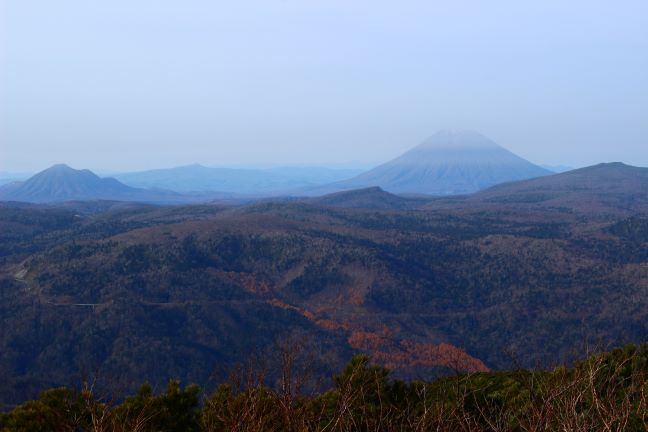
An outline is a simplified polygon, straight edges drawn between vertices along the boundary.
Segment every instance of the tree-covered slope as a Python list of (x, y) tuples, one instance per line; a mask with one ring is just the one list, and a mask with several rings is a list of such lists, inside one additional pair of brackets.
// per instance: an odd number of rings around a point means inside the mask
[(424, 210), (407, 211), (330, 208), (304, 203), (265, 203), (235, 208), (212, 206), (159, 207), (132, 205), (70, 203), (62, 206), (0, 205), (0, 312), (5, 328), (0, 334), (2, 393), (5, 401), (20, 400), (46, 385), (56, 385), (82, 370), (99, 369), (128, 383), (142, 378), (159, 384), (172, 371), (184, 379), (204, 380), (219, 365), (231, 365), (244, 351), (263, 351), (280, 339), (296, 332), (320, 343), (321, 367), (333, 368), (352, 351), (365, 353), (405, 378), (451, 370), (481, 371), (509, 367), (515, 361), (524, 365), (551, 364), (570, 358), (587, 344), (614, 344), (645, 340), (648, 305), (648, 205), (636, 198), (633, 209), (601, 214), (577, 207), (568, 210), (509, 202), (504, 205), (443, 201)]

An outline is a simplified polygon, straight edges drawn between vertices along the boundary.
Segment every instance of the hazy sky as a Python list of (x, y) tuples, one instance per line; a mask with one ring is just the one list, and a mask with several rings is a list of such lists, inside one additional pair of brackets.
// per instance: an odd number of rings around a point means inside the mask
[(211, 165), (282, 163), (380, 162), (396, 156), (441, 128), (475, 129), (532, 162), (578, 166), (617, 160), (648, 167), (648, 0), (541, 0), (533, 1), (335, 0), (204, 0), (0, 0), (0, 171), (31, 171), (64, 161), (76, 168), (123, 170), (180, 165), (195, 162)]

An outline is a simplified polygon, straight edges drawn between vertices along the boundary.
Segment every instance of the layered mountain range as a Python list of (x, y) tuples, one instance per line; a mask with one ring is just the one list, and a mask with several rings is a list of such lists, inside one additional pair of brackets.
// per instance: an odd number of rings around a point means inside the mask
[(35, 202), (53, 202), (69, 200), (116, 200), (167, 203), (207, 201), (219, 198), (237, 198), (244, 199), (274, 196), (316, 196), (339, 191), (377, 187), (391, 193), (403, 194), (448, 195), (472, 193), (502, 183), (547, 175), (551, 172), (517, 156), (476, 132), (468, 131), (441, 131), (399, 157), (364, 173), (352, 169), (302, 168), (283, 168), (260, 170), (220, 168), (210, 168), (198, 165), (121, 174), (113, 178), (100, 178), (88, 170), (75, 170), (64, 165), (55, 165), (26, 180), (0, 186), (0, 200)]
[(292, 201), (269, 200), (241, 206), (203, 205), (181, 206), (71, 202), (47, 205), (0, 203), (0, 353), (0, 401), (9, 404), (31, 397), (42, 388), (71, 383), (85, 371), (96, 371), (123, 390), (145, 379), (160, 387), (169, 376), (205, 384), (216, 370), (227, 369), (253, 355), (271, 359), (278, 343), (293, 338), (308, 342), (318, 368), (337, 370), (353, 352), (362, 352), (406, 377), (429, 377), (449, 371), (477, 371), (517, 366), (547, 366), (582, 355), (587, 347), (641, 341), (648, 335), (648, 169), (614, 163), (498, 186), (472, 195), (435, 198), (401, 197), (376, 188)]

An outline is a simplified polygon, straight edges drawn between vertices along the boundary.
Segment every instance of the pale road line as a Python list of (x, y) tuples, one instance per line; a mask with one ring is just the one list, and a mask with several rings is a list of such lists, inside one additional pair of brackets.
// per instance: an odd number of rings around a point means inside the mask
[(95, 304), (89, 303), (57, 303), (47, 302), (47, 304), (55, 306), (81, 306), (90, 307), (107, 305), (109, 303), (93, 303)]

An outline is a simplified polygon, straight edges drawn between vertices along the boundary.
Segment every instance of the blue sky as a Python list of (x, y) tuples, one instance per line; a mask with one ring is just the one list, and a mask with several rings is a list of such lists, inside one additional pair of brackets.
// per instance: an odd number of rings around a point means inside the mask
[(64, 161), (77, 168), (117, 171), (181, 165), (196, 162), (208, 165), (327, 164), (354, 161), (377, 163), (396, 156), (441, 128), (475, 129), (534, 163), (579, 166), (614, 160), (648, 167), (648, 1), (415, 1), (267, 0), (263, 1), (125, 0), (0, 0), (0, 171), (31, 171)]

